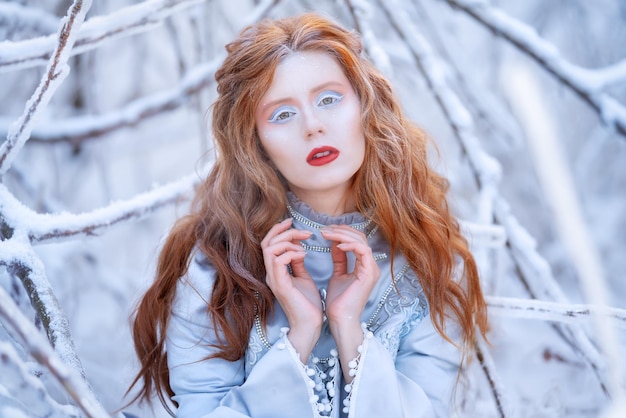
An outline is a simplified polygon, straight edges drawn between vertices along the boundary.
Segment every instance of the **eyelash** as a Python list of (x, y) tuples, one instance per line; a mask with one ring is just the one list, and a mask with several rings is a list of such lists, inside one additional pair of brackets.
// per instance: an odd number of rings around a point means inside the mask
[[(269, 122), (276, 123), (283, 123), (291, 119), (296, 112), (290, 109), (283, 108), (279, 108), (269, 117)], [(324, 93), (322, 97), (316, 102), (316, 105), (325, 108), (331, 107), (337, 104), (343, 97), (343, 95), (336, 93)], [(323, 101), (330, 98), (333, 99), (331, 103), (323, 104)], [(287, 115), (284, 118), (283, 115)]]

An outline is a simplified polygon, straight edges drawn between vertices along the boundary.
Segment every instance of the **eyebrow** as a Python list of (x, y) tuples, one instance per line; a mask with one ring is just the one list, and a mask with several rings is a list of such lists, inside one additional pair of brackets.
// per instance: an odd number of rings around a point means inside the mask
[[(316, 93), (321, 91), (329, 87), (336, 86), (343, 87), (344, 85), (343, 83), (336, 81), (330, 81), (321, 84), (315, 87), (311, 91), (311, 93)], [(261, 110), (264, 112), (269, 108), (291, 100), (291, 97), (283, 97), (285, 98), (280, 98), (267, 103), (261, 106)]]

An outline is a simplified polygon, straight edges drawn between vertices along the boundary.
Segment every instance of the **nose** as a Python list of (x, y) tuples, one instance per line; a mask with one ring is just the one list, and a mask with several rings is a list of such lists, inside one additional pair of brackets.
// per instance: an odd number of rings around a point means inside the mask
[(323, 122), (317, 114), (315, 109), (309, 109), (304, 112), (305, 135), (307, 139), (311, 139), (318, 135), (323, 135), (325, 132), (325, 127)]

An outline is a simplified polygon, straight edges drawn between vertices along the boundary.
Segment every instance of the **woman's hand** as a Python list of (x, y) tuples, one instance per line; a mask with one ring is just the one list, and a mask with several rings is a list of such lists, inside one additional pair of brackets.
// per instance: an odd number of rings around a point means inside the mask
[[(306, 362), (320, 335), (323, 318), (321, 298), (317, 287), (304, 266), (304, 258), (306, 253), (299, 242), (310, 237), (311, 231), (289, 229), (293, 221), (289, 218), (271, 228), (261, 243), (266, 271), (266, 282), (276, 297), (287, 317), (290, 328), (288, 335), (289, 340), (300, 356), (301, 361)], [(291, 263), (292, 275), (286, 268)]]
[[(380, 269), (374, 258), (366, 236), (361, 232), (347, 225), (339, 225), (322, 228), (322, 233), (325, 238), (332, 241), (331, 253), (333, 264), (333, 274), (329, 283), (326, 301), (326, 314), (329, 322), (329, 326), (337, 344), (345, 380), (349, 383), (353, 378), (347, 374), (349, 370), (348, 362), (358, 355), (357, 347), (363, 341), (363, 333), (360, 323), (361, 316), (372, 291), (380, 276)], [(349, 273), (346, 252), (353, 252), (356, 258), (354, 270)]]

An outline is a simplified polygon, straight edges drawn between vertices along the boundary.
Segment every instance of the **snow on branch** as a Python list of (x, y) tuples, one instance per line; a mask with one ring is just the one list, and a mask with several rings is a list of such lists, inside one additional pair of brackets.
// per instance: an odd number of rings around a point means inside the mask
[(388, 55), (384, 49), (380, 44), (377, 37), (373, 31), (369, 22), (372, 16), (373, 12), (371, 4), (365, 0), (344, 0), (347, 6), (353, 19), (355, 25), (355, 29), (359, 32), (362, 37), (364, 45), (368, 55), (377, 68), (389, 77), (393, 77), (393, 69)]
[[(568, 300), (556, 281), (548, 263), (537, 251), (536, 242), (511, 212), (509, 205), (502, 198), (498, 198), (494, 205), (494, 211), (497, 222), (506, 227), (508, 239), (507, 245), (510, 249), (510, 253), (515, 263), (520, 280), (532, 298), (551, 301), (559, 303), (568, 304)], [(602, 388), (606, 392), (605, 378), (606, 368), (606, 363), (594, 345), (580, 327), (564, 327), (558, 323), (554, 323), (553, 328), (571, 347), (575, 352), (579, 354), (592, 369), (597, 377)]]
[(380, 4), (399, 35), (406, 43), (447, 121), (453, 130), (469, 160), (473, 172), (480, 187), (497, 184), (501, 176), (501, 167), (495, 159), (484, 152), (478, 140), (472, 132), (473, 126), (472, 116), (449, 85), (447, 77), (448, 72), (444, 64), (437, 56), (428, 42), (403, 10), (402, 3), (396, 0), (386, 1), (378, 0)]
[[(473, 133), (473, 123), (472, 118), (450, 86), (446, 77), (448, 73), (444, 64), (436, 55), (417, 27), (408, 17), (397, 0), (383, 2), (378, 0), (398, 33), (408, 45), (427, 83), (466, 154), (480, 189), (489, 191), (488, 195), (492, 202), (496, 221), (505, 228), (508, 239), (507, 244), (523, 278), (534, 278), (523, 282), (533, 297), (567, 303), (565, 296), (553, 277), (547, 262), (537, 253), (534, 242), (530, 236), (511, 213), (506, 202), (496, 190), (500, 174), (500, 164), (484, 152), (479, 142)], [(574, 327), (570, 330), (563, 330), (556, 325), (557, 332), (580, 354), (596, 373), (602, 387), (607, 388), (604, 383), (606, 368), (603, 360), (584, 332), (578, 327)]]
[(554, 302), (531, 299), (525, 299), (506, 297), (486, 296), (486, 300), (489, 308), (489, 313), (494, 315), (512, 317), (543, 320), (554, 322), (577, 323), (581, 321), (588, 321), (592, 315), (597, 315), (601, 317), (611, 319), (618, 327), (626, 329), (626, 310), (612, 307), (587, 304), (558, 303)]
[[(511, 102), (512, 106), (524, 126), (539, 179), (554, 216), (556, 229), (561, 237), (577, 271), (581, 286), (588, 303), (600, 306), (607, 305), (609, 291), (599, 255), (592, 242), (580, 205), (571, 171), (564, 157), (565, 153), (561, 145), (557, 131), (550, 116), (550, 109), (545, 107), (540, 88), (529, 72), (520, 67), (510, 71), (518, 99)], [(618, 341), (613, 328), (609, 323), (599, 316), (592, 316), (596, 337), (605, 357), (612, 366), (608, 370), (612, 399), (617, 400), (621, 395), (621, 359)]]
[(66, 390), (76, 404), (88, 417), (99, 418), (110, 417), (97, 400), (91, 390), (77, 372), (66, 365), (51, 348), (49, 344), (30, 321), (25, 317), (4, 289), (0, 287), (0, 317), (5, 328), (16, 336), (27, 352), (41, 364), (45, 366)]
[(58, 35), (58, 43), (49, 61), (47, 69), (34, 93), (26, 104), (23, 114), (12, 126), (9, 130), (6, 141), (0, 147), (0, 176), (4, 175), (10, 167), (13, 160), (28, 139), (34, 123), (41, 109), (45, 107), (58, 87), (69, 73), (67, 62), (70, 56), (69, 52), (76, 39), (76, 30), (80, 27), (91, 4), (91, 0), (75, 0), (68, 10), (67, 16), (63, 19)]
[(66, 316), (61, 307), (45, 274), (43, 264), (29, 243), (24, 241), (23, 234), (18, 233), (9, 239), (0, 241), (0, 265), (4, 265), (10, 274), (20, 279), (30, 299), (31, 303), (42, 323), (50, 342), (64, 362), (80, 373), (85, 378), (85, 373), (79, 358), (76, 352), (69, 328), (69, 323)]
[[(0, 370), (2, 370), (2, 384), (9, 393), (12, 399), (16, 403), (15, 407), (23, 408), (35, 416), (56, 418), (71, 417), (79, 417), (78, 409), (71, 405), (62, 405), (52, 399), (44, 385), (40, 379), (31, 374), (29, 368), (21, 358), (13, 345), (5, 341), (0, 341)], [(0, 416), (14, 416), (15, 412), (10, 410), (4, 411), (3, 408), (7, 405), (0, 405)], [(0, 404), (10, 403), (5, 400)]]
[(495, 365), (488, 348), (481, 336), (479, 335), (474, 345), (476, 356), (487, 379), (495, 402), (499, 417), (504, 418), (507, 416), (511, 416), (508, 412), (506, 398), (503, 390), (503, 386), (496, 371)]
[(619, 82), (626, 82), (626, 59), (613, 65), (597, 70), (584, 68), (574, 65), (560, 56), (558, 50), (554, 45), (540, 37), (534, 28), (512, 17), (483, 1), (469, 0), (444, 0), (454, 7), (466, 13), (495, 34), (505, 39), (536, 61), (593, 108), (607, 125), (614, 126), (621, 135), (626, 136), (626, 107), (608, 95), (605, 91), (609, 85)]
[[(217, 67), (223, 61), (223, 55), (207, 63), (199, 65), (192, 69), (181, 79), (176, 87), (137, 99), (116, 110), (100, 115), (90, 115), (70, 118), (42, 124), (31, 132), (31, 141), (49, 143), (68, 142), (76, 146), (84, 141), (96, 138), (124, 128), (134, 126), (145, 120), (165, 112), (174, 110), (188, 102), (191, 97), (213, 82), (213, 75)], [(0, 119), (0, 133), (7, 125)]]
[[(96, 48), (105, 43), (117, 38), (129, 36), (149, 30), (160, 23), (166, 18), (182, 9), (190, 7), (206, 0), (146, 0), (146, 1), (120, 9), (107, 15), (94, 17), (85, 22), (77, 35), (76, 44), (70, 55), (76, 55)], [(0, 42), (0, 72), (45, 65), (52, 55), (57, 42), (55, 34), (17, 42)]]
[(135, 196), (129, 200), (116, 202), (90, 212), (78, 214), (67, 213), (47, 214), (40, 214), (33, 211), (17, 200), (4, 186), (0, 185), (0, 205), (2, 220), (7, 227), (19, 229), (33, 243), (42, 242), (81, 235), (92, 235), (105, 230), (111, 225), (128, 220), (141, 218), (161, 207), (179, 201), (192, 191), (194, 187), (200, 180), (200, 174), (194, 173), (176, 181)]

